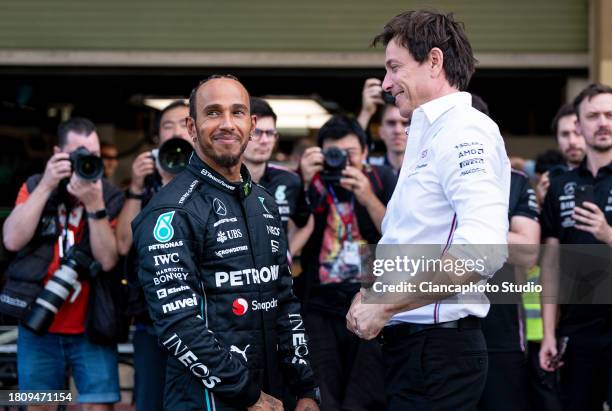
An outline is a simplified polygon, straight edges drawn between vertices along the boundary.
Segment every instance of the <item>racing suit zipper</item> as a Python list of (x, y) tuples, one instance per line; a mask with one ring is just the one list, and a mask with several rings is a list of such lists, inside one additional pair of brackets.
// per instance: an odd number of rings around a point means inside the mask
[[(248, 219), (247, 218), (247, 212), (245, 202), (246, 198), (240, 201), (241, 212), (245, 222), (246, 227), (246, 231), (249, 244), (250, 251), (252, 262), (252, 266), (256, 269), (258, 269), (255, 258), (255, 254), (253, 248), (253, 243), (251, 240), (250, 228)], [(267, 349), (266, 335), (265, 328), (261, 331), (263, 335), (263, 344), (264, 362), (261, 367), (265, 370), (268, 358), (266, 357)], [(260, 313), (260, 320), (263, 328), (264, 322), (264, 311), (259, 309)], [(261, 302), (262, 299), (261, 290), (259, 287), (258, 292), (258, 297)]]

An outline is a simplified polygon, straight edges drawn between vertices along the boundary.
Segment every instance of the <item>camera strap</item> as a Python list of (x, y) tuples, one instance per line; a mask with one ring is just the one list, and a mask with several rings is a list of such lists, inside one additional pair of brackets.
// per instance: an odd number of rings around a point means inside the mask
[(352, 230), (354, 222), (354, 195), (352, 192), (350, 195), (349, 209), (344, 211), (344, 205), (340, 203), (334, 190), (332, 185), (328, 185), (327, 189), (328, 193), (328, 202), (330, 205), (334, 205), (341, 220), (346, 230), (345, 236), (339, 236), (339, 240), (342, 242), (345, 238), (350, 242), (353, 242)]

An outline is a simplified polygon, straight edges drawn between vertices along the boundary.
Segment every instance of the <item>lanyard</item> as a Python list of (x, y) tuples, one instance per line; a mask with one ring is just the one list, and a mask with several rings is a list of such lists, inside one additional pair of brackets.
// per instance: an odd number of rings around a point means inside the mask
[[(353, 240), (352, 233), (352, 228), (354, 220), (354, 196), (351, 192), (351, 196), (350, 207), (347, 214), (340, 211), (340, 203), (333, 189), (332, 185), (328, 185), (328, 192), (331, 194), (328, 197), (328, 202), (330, 197), (337, 210), (344, 227), (346, 227), (346, 236), (349, 242)], [(339, 237), (340, 240), (343, 240), (343, 237)]]

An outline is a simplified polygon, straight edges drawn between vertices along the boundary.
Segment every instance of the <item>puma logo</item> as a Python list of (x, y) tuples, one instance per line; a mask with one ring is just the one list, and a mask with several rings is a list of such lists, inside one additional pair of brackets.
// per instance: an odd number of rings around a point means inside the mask
[(233, 344), (230, 348), (230, 352), (234, 352), (239, 354), (242, 355), (246, 363), (247, 361), (248, 363), (247, 355), (246, 357), (246, 352), (250, 345), (249, 343), (244, 349), (245, 350), (241, 350)]

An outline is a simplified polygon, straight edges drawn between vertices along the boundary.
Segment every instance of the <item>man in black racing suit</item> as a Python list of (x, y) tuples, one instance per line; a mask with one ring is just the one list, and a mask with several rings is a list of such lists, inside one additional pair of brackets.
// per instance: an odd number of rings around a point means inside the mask
[(189, 132), (194, 140), (195, 151), (188, 166), (158, 193), (133, 223), (134, 239), (140, 263), (139, 277), (160, 342), (169, 352), (166, 380), (165, 408), (169, 410), (280, 410), (286, 382), (298, 400), (296, 410), (318, 410), (315, 400), (318, 392), (308, 360), (308, 349), (299, 304), (292, 291), (292, 282), (287, 259), (287, 244), (274, 198), (260, 186), (253, 184), (247, 169), (239, 161), (256, 119), (249, 114), (248, 92), (234, 77), (212, 76), (194, 89), (190, 98)]

